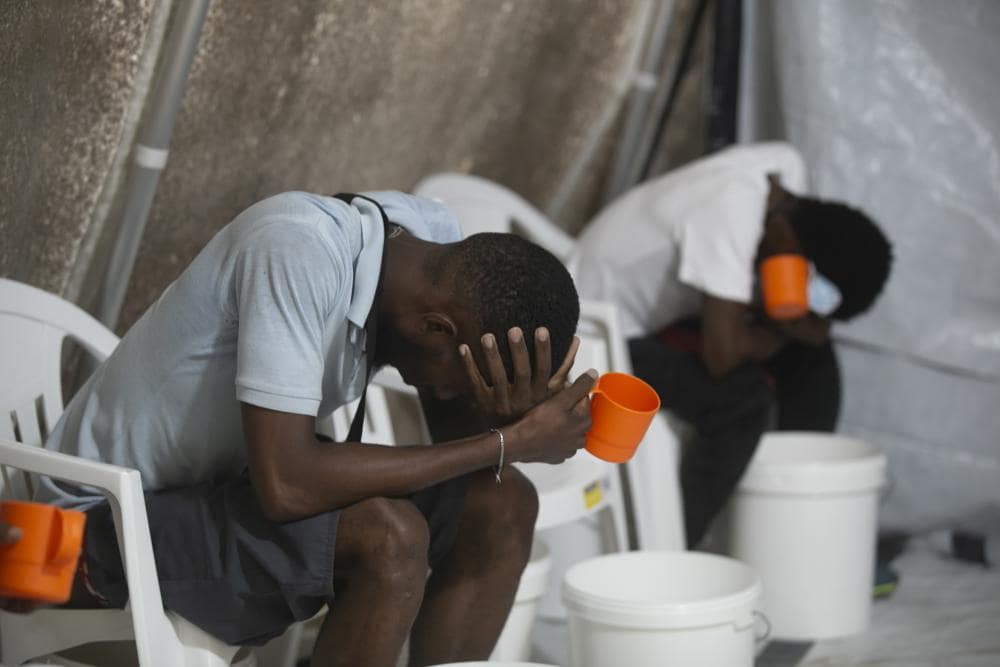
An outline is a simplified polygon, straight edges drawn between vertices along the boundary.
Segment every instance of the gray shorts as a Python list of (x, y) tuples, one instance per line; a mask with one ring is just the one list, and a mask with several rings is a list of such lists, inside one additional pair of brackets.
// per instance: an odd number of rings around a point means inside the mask
[[(340, 510), (281, 525), (265, 519), (246, 475), (222, 482), (146, 493), (145, 498), (163, 605), (229, 645), (260, 645), (283, 633), (290, 624), (313, 617), (332, 597), (334, 570), (333, 556)], [(110, 509), (106, 501), (88, 510), (84, 550), (91, 586), (114, 607), (124, 607), (128, 593)], [(431, 538), (429, 558), (432, 566), (450, 551), (456, 537), (468, 479), (461, 477), (409, 496), (428, 522)]]

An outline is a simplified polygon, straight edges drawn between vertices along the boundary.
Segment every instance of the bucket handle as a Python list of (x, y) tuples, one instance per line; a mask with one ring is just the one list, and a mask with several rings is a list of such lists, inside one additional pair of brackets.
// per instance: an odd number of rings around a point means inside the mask
[(754, 624), (756, 627), (758, 619), (763, 625), (763, 633), (758, 636), (755, 631), (755, 643), (759, 646), (765, 642), (770, 638), (772, 631), (772, 625), (770, 621), (764, 613), (753, 609), (752, 614), (754, 618)]

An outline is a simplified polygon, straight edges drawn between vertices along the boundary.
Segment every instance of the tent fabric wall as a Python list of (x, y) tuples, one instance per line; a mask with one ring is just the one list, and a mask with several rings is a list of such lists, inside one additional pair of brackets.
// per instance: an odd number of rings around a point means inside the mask
[(427, 173), (450, 170), (476, 173), (505, 184), (541, 207), (559, 186), (561, 175), (578, 156), (594, 122), (612, 105), (621, 105), (640, 5), (634, 0), (545, 3), (471, 3), (455, 0), (372, 3), (353, 0), (315, 0), (305, 4), (212, 2), (175, 129), (170, 161), (163, 173), (120, 322), (130, 325), (217, 230), (251, 202), (289, 188), (326, 192), (411, 187)]
[[(467, 171), (499, 181), (544, 209), (562, 186), (571, 166), (586, 162), (577, 183), (564, 197), (565, 225), (587, 218), (596, 201), (617, 128), (616, 119), (629, 89), (650, 0), (561, 0), (557, 2), (473, 2), (450, 0), (252, 2), (212, 0), (200, 39), (118, 329), (129, 326), (221, 226), (253, 201), (290, 188), (324, 191), (410, 187), (433, 171)], [(113, 238), (137, 121), (149, 91), (148, 64), (157, 62), (164, 25), (173, 25), (179, 4), (170, 0), (106, 1), (89, 3), (31, 2), (0, 3), (0, 26), (8, 38), (0, 42), (0, 178), (0, 275), (42, 286), (92, 308)]]
[(894, 245), (894, 265), (888, 288), (871, 312), (834, 330), (844, 370), (845, 392), (841, 430), (875, 441), (888, 452), (893, 481), (881, 515), (886, 526), (915, 531), (958, 523), (973, 514), (1000, 510), (1000, 281), (1000, 78), (1000, 4), (993, 1), (880, 0), (869, 2), (841, 2), (837, 0), (746, 0), (741, 108), (741, 141), (786, 138), (802, 150), (810, 170), (812, 191), (823, 198), (840, 199), (865, 210), (885, 228)]
[(152, 64), (145, 54), (151, 44), (158, 44), (170, 3), (119, 3), (7, 2), (0, 6), (0, 151), (0, 274), (75, 299), (71, 276), (79, 255), (89, 253), (89, 234), (106, 214), (105, 192), (114, 189), (124, 158), (119, 148), (133, 136), (141, 98), (133, 93), (142, 86)]

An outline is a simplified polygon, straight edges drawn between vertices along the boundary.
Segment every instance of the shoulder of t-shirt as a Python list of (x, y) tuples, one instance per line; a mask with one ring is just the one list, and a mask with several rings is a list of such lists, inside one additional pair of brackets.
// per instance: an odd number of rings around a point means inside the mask
[(331, 219), (335, 221), (345, 220), (351, 215), (353, 210), (349, 205), (333, 198), (300, 191), (289, 191), (274, 195), (259, 201), (240, 213), (235, 221), (244, 221), (247, 231), (278, 222), (290, 228), (300, 226), (304, 229), (310, 228), (326, 230)]
[(272, 196), (251, 206), (237, 217), (233, 245), (236, 252), (245, 252), (264, 248), (271, 253), (287, 253), (293, 261), (307, 263), (311, 261), (329, 267), (345, 270), (352, 265), (351, 242), (347, 228), (342, 224), (330, 224), (344, 221), (353, 209), (339, 201), (299, 191), (291, 191)]
[(749, 156), (759, 161), (796, 160), (801, 162), (802, 158), (800, 153), (794, 145), (786, 141), (774, 141), (734, 144), (705, 157), (729, 155), (733, 156), (742, 155)]

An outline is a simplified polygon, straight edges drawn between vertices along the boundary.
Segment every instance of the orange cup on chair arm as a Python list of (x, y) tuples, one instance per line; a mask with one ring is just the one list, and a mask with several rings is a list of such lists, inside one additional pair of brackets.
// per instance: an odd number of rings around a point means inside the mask
[(591, 403), (592, 426), (587, 435), (586, 450), (604, 460), (615, 463), (627, 462), (634, 454), (660, 406), (660, 399), (655, 390), (639, 378), (623, 373), (606, 373), (600, 377), (594, 388)]
[(63, 603), (69, 599), (81, 549), (86, 515), (82, 512), (62, 509), (51, 505), (30, 502), (6, 501), (0, 504), (0, 520), (21, 530), (21, 537), (16, 543), (0, 545), (0, 597), (28, 599), (54, 603)]
[(787, 320), (799, 318), (807, 314), (809, 309), (808, 300), (808, 282), (809, 266), (807, 261), (802, 255), (792, 254), (777, 254), (762, 260), (759, 268), (761, 288), (766, 315), (777, 320)]

